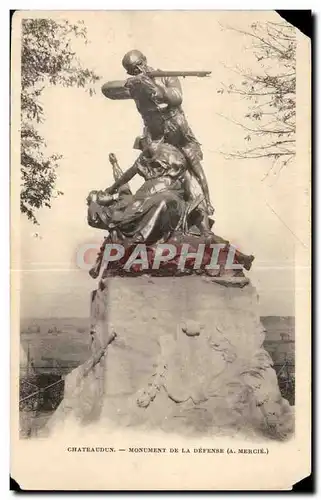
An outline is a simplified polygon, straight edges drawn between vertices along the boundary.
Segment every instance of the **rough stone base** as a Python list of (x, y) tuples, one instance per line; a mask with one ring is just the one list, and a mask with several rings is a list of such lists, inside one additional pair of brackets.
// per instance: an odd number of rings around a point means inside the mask
[(284, 439), (293, 433), (293, 410), (281, 396), (271, 358), (263, 348), (264, 334), (258, 312), (258, 299), (255, 289), (250, 285), (240, 289), (221, 286), (210, 279), (195, 275), (179, 277), (113, 277), (105, 281), (93, 295), (92, 311), (93, 358), (70, 374), (66, 380), (65, 397), (50, 426), (64, 419), (71, 413), (83, 424), (93, 419), (108, 419), (121, 426), (140, 426), (191, 434), (199, 432), (205, 435), (218, 434), (229, 435), (242, 429), (255, 432), (260, 431), (278, 439)]

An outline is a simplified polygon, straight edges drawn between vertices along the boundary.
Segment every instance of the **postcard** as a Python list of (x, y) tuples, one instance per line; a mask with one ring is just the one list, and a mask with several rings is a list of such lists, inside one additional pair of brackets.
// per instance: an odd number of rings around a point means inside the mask
[(192, 490), (288, 490), (311, 473), (311, 258), (311, 39), (275, 11), (29, 11), (15, 11), (12, 21), (11, 88), (11, 476), (23, 490), (187, 491)]

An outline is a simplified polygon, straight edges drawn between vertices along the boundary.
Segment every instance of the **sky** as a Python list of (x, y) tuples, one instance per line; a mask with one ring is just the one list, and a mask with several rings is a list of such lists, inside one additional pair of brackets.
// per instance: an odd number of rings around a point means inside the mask
[[(233, 70), (236, 66), (255, 71), (257, 62), (251, 50), (249, 38), (226, 29), (227, 25), (247, 30), (253, 21), (281, 20), (275, 12), (171, 12), (100, 11), (72, 13), (71, 20), (84, 20), (90, 42), (86, 46), (76, 43), (77, 53), (84, 65), (94, 70), (101, 78), (96, 87), (96, 94), (92, 97), (82, 89), (51, 87), (44, 90), (42, 101), (46, 118), (40, 129), (48, 144), (48, 152), (56, 152), (63, 155), (58, 171), (57, 188), (65, 194), (52, 202), (52, 209), (38, 211), (39, 227), (33, 226), (25, 217), (21, 217), (21, 293), (20, 304), (22, 317), (86, 317), (89, 313), (89, 292), (97, 286), (86, 270), (77, 268), (77, 249), (88, 243), (100, 244), (104, 232), (88, 227), (86, 220), (86, 196), (90, 190), (104, 188), (112, 183), (112, 174), (108, 159), (109, 152), (115, 153), (123, 170), (130, 167), (138, 153), (133, 148), (134, 138), (142, 132), (142, 122), (132, 101), (108, 101), (99, 90), (104, 81), (124, 79), (125, 75), (121, 62), (124, 53), (133, 48), (142, 49), (152, 67), (171, 70), (211, 70), (211, 78), (187, 78), (183, 80), (183, 107), (193, 131), (202, 145), (204, 156), (204, 169), (208, 180), (212, 202), (215, 208), (215, 232), (239, 246), (246, 253), (253, 253), (256, 258), (249, 277), (259, 293), (261, 315), (295, 315), (294, 291), (295, 281), (294, 264), (297, 245), (304, 245), (297, 227), (298, 198), (308, 186), (302, 186), (300, 168), (294, 162), (279, 173), (266, 175), (272, 165), (266, 160), (227, 160), (221, 152), (229, 152), (244, 147), (245, 131), (230, 120), (242, 121), (249, 102), (228, 94), (217, 93), (223, 82), (227, 85), (239, 81), (239, 76)], [(132, 182), (132, 189), (138, 188), (141, 181)]]

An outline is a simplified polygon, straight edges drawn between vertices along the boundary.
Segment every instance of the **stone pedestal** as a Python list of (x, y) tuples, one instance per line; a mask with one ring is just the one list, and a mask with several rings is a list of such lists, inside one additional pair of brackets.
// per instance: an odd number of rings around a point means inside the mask
[[(98, 419), (107, 419), (121, 426), (153, 428), (188, 434), (200, 433), (204, 435), (223, 434), (229, 435), (242, 429), (252, 432), (262, 432), (279, 439), (287, 438), (293, 432), (293, 412), (287, 401), (281, 397), (271, 358), (263, 348), (264, 334), (258, 312), (258, 296), (251, 284), (241, 289), (221, 286), (207, 277), (193, 275), (178, 277), (114, 277), (107, 279), (93, 295), (92, 312), (93, 360), (99, 350), (105, 354), (84, 374), (79, 367), (76, 396), (63, 401), (55, 419), (65, 418), (68, 412), (77, 413), (77, 419), (85, 421), (92, 414)], [(74, 394), (75, 378), (71, 373), (66, 381), (66, 394)]]

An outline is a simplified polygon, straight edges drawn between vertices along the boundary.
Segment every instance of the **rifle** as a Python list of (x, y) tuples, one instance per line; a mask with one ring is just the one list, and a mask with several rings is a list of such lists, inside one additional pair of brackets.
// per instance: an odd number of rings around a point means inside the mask
[(191, 76), (200, 77), (205, 77), (210, 76), (211, 72), (212, 71), (172, 71), (152, 70), (154, 71), (150, 71), (146, 72), (146, 75), (152, 78), (161, 77), (183, 77), (183, 78)]
[[(104, 84), (101, 89), (104, 96), (110, 99), (117, 100), (130, 99), (132, 98), (129, 92), (125, 87), (125, 81), (109, 81)], [(144, 74), (150, 78), (163, 77), (183, 77), (183, 78), (192, 76), (201, 77), (208, 77), (211, 73), (211, 71), (170, 71), (154, 70), (152, 71), (148, 71)]]

